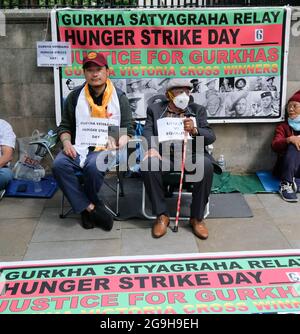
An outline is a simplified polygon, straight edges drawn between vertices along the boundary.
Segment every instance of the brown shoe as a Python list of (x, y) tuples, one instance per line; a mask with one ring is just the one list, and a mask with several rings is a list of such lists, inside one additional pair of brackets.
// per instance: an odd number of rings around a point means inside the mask
[(167, 229), (169, 225), (169, 217), (163, 214), (159, 216), (158, 216), (153, 225), (152, 230), (152, 236), (155, 238), (159, 238), (166, 234), (167, 233)]
[(198, 220), (195, 218), (191, 218), (190, 221), (190, 223), (192, 227), (194, 234), (201, 239), (207, 239), (208, 237), (208, 230), (206, 226), (205, 225), (204, 220)]

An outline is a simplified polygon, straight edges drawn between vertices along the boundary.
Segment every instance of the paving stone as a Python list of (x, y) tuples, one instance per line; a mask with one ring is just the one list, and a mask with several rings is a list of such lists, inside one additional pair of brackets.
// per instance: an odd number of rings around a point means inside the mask
[(97, 227), (87, 230), (82, 228), (80, 219), (80, 215), (72, 215), (68, 218), (63, 219), (59, 218), (59, 212), (57, 208), (46, 208), (43, 212), (32, 239), (33, 242), (54, 241), (81, 240), (104, 239), (117, 239), (121, 237), (120, 228), (120, 222), (116, 221), (114, 223), (113, 229), (109, 232)]
[(37, 218), (41, 215), (45, 203), (45, 199), (27, 198), (4, 197), (1, 201), (1, 219), (5, 218), (9, 219), (24, 218)]
[(255, 209), (260, 209), (264, 208), (263, 204), (260, 201), (257, 195), (255, 194), (244, 194), (244, 197), (247, 202), (249, 206), (252, 210)]
[(151, 234), (151, 228), (145, 229), (122, 229), (122, 255), (132, 255), (163, 254), (186, 253), (193, 253), (198, 252), (197, 245), (193, 234), (191, 229), (185, 225), (184, 227), (179, 227), (179, 231), (177, 233), (173, 233), (169, 228), (166, 235), (161, 238), (157, 239), (153, 238)]
[(299, 222), (298, 220), (298, 225), (294, 224), (290, 224), (280, 225), (278, 226), (281, 231), (288, 240), (291, 246), (291, 248), (295, 248), (300, 249), (300, 229)]
[(0, 256), (3, 257), (23, 257), (32, 238), (34, 231), (36, 225), (39, 219), (10, 219), (0, 218)]
[[(54, 194), (52, 198), (46, 200), (45, 203), (45, 208), (60, 208), (61, 206), (62, 192), (59, 190), (57, 190), (55, 194)], [(68, 206), (66, 203), (66, 207), (70, 207), (68, 203)]]
[(1, 256), (0, 254), (0, 262), (16, 262), (21, 261), (23, 260), (23, 256)]
[(277, 227), (269, 223), (252, 219), (223, 219), (222, 221), (214, 222), (209, 221), (208, 227), (209, 231), (209, 238), (206, 240), (197, 239), (198, 247), (201, 252), (213, 252), (236, 251), (259, 250), (282, 249), (289, 249), (291, 247), (285, 237)]
[(292, 217), (298, 218), (300, 215), (300, 207), (299, 203), (293, 203), (284, 201), (278, 194), (258, 194), (257, 196), (267, 211), (270, 216), (275, 219), (289, 216), (290, 217), (294, 216)]
[(116, 256), (122, 255), (120, 253), (121, 243), (120, 239), (109, 239), (107, 240), (90, 240), (72, 241), (50, 242), (32, 242), (29, 246), (24, 258), (24, 260), (37, 260), (54, 259), (77, 258), (99, 257)]
[(125, 229), (136, 229), (143, 228), (150, 229), (152, 226), (152, 220), (134, 219), (130, 219), (126, 221), (120, 221), (120, 225), (122, 230)]

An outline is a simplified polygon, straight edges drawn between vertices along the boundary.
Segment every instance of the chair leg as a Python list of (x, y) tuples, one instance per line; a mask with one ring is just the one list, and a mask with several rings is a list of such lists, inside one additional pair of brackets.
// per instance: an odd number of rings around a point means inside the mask
[(62, 219), (66, 218), (73, 210), (71, 207), (65, 214), (64, 212), (65, 196), (62, 192), (61, 208), (61, 212), (59, 216)]
[(119, 196), (123, 197), (125, 196), (123, 184), (123, 177), (119, 170), (119, 166), (116, 167), (117, 177), (117, 188), (119, 185), (120, 189)]
[(204, 218), (207, 218), (210, 213), (210, 211), (209, 198), (208, 201), (206, 205), (204, 214)]
[[(152, 215), (149, 215), (146, 211), (146, 192), (144, 184), (143, 183), (142, 194), (142, 212), (143, 216), (147, 219), (152, 219), (150, 220), (156, 219), (156, 216)], [(208, 198), (208, 202), (206, 205), (205, 209), (204, 218), (207, 218), (210, 213), (209, 199)], [(187, 221), (189, 221), (190, 217), (184, 217), (180, 216), (180, 220)], [(174, 220), (177, 218), (174, 216), (169, 216), (170, 220)], [(177, 194), (176, 192), (175, 194)]]
[(151, 220), (156, 218), (156, 217), (152, 215), (152, 216), (147, 214), (146, 211), (146, 192), (145, 187), (143, 182), (142, 195), (142, 212), (143, 216), (147, 219), (151, 219)]

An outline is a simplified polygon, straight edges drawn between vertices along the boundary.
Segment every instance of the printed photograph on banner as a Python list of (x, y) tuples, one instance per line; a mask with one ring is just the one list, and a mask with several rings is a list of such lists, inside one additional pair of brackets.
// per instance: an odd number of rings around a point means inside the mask
[(145, 119), (146, 117), (146, 113), (144, 99), (144, 94), (140, 93), (131, 93), (127, 95), (129, 102), (129, 104), (133, 119)]

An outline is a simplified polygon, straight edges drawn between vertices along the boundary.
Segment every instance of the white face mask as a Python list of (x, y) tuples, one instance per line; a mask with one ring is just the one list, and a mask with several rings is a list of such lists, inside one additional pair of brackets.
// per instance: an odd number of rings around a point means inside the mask
[(184, 110), (188, 106), (189, 100), (190, 99), (188, 95), (184, 92), (179, 95), (175, 96), (175, 98), (173, 100), (174, 105), (178, 108)]

